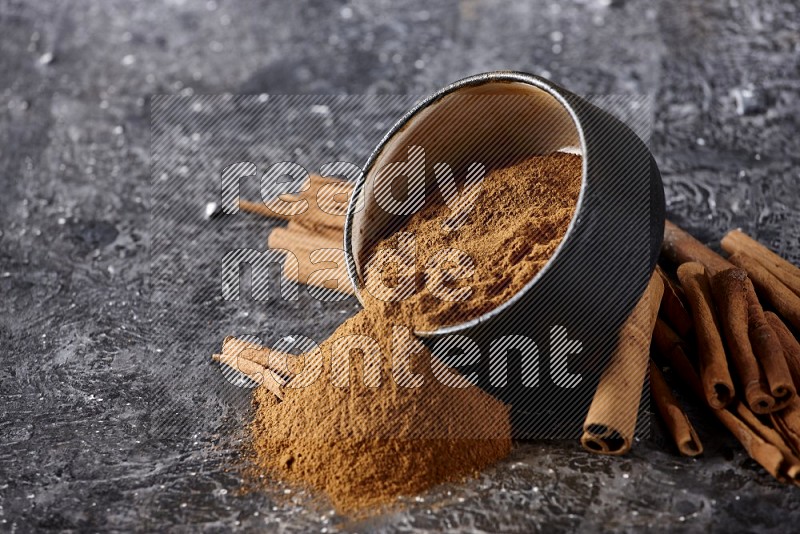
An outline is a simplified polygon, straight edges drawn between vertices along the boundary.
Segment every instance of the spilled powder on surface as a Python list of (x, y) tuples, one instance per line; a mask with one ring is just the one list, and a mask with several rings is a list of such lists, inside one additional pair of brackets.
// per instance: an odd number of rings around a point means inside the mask
[(300, 389), (286, 389), (284, 401), (279, 402), (264, 388), (258, 388), (254, 393), (255, 416), (251, 426), (253, 452), (256, 464), (283, 479), (304, 484), (323, 491), (339, 511), (349, 512), (388, 503), (398, 496), (415, 494), (437, 484), (470, 476), (505, 457), (511, 450), (509, 413), (506, 406), (474, 386), (458, 388), (443, 385), (432, 374), (430, 353), (406, 330), (405, 343), (396, 343), (394, 347), (405, 346), (405, 354), (411, 354), (408, 370), (424, 381), (420, 387), (403, 387), (393, 378), (390, 359), (386, 356), (380, 365), (381, 387), (367, 387), (362, 358), (355, 358), (348, 387), (334, 386), (331, 360), (333, 340), (355, 335), (367, 335), (379, 341), (384, 355), (390, 355), (392, 329), (363, 311), (342, 324), (330, 338), (321, 344), (324, 363), (323, 374), (311, 386)]

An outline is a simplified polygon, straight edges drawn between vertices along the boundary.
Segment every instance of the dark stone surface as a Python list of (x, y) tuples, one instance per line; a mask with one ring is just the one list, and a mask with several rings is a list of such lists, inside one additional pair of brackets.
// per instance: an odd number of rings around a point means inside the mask
[[(800, 519), (800, 492), (775, 483), (699, 409), (691, 410), (708, 450), (701, 460), (683, 460), (657, 435), (620, 460), (587, 455), (576, 443), (519, 443), (510, 459), (472, 481), (436, 489), (395, 512), (358, 522), (331, 514), (324, 502), (302, 490), (281, 487), (242, 496), (235, 461), (247, 406), (247, 391), (233, 389), (207, 361), (212, 345), (198, 345), (195, 333), (207, 326), (210, 341), (243, 319), (208, 310), (206, 323), (169, 338), (162, 325), (163, 300), (151, 315), (149, 117), (148, 94), (261, 93), (424, 94), (463, 76), (486, 70), (515, 69), (539, 73), (580, 94), (648, 94), (653, 103), (651, 144), (665, 179), (670, 216), (704, 240), (715, 243), (729, 227), (741, 226), (795, 262), (800, 261), (800, 194), (798, 126), (800, 119), (800, 11), (792, 1), (726, 1), (526, 3), (477, 1), (356, 4), (315, 1), (270, 3), (77, 1), (45, 2), (0, 1), (0, 187), (0, 340), (4, 349), (0, 373), (0, 529), (159, 530), (168, 527), (220, 530), (236, 527), (290, 531), (352, 529), (528, 531), (557, 529), (785, 531)], [(308, 301), (261, 312), (275, 333), (290, 328), (330, 331), (355, 305), (347, 302), (325, 307)], [(175, 388), (166, 388), (154, 372), (172, 359), (180, 369), (196, 365)], [(186, 225), (203, 224), (203, 205), (187, 210)], [(209, 299), (202, 292), (192, 297), (199, 306)]]

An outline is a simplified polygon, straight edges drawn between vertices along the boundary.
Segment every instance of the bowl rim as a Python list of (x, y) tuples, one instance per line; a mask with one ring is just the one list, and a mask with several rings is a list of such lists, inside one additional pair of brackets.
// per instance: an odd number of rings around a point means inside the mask
[(422, 338), (433, 338), (462, 333), (492, 319), (512, 307), (542, 279), (565, 247), (581, 217), (587, 186), (588, 153), (583, 126), (573, 106), (564, 95), (576, 96), (550, 81), (532, 74), (518, 71), (493, 71), (470, 76), (452, 83), (419, 101), (398, 120), (381, 139), (368, 158), (361, 174), (355, 184), (346, 214), (344, 228), (344, 249), (347, 275), (359, 303), (364, 306), (360, 293), (361, 289), (356, 264), (357, 260), (352, 250), (353, 244), (352, 231), (359, 198), (370, 174), (390, 140), (404, 129), (418, 113), (457, 91), (496, 82), (505, 83), (520, 83), (533, 86), (543, 91), (552, 97), (568, 111), (578, 135), (582, 157), (582, 172), (580, 192), (573, 215), (565, 233), (555, 250), (541, 269), (518, 291), (510, 298), (496, 307), (467, 321), (441, 327), (431, 331), (414, 331), (415, 335)]

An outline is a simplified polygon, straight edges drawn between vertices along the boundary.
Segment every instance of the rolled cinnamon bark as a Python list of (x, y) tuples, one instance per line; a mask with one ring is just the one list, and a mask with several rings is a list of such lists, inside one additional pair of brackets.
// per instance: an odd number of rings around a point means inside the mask
[[(687, 262), (678, 267), (678, 276), (692, 311), (698, 348), (699, 371), (705, 399), (712, 408), (721, 409), (730, 403), (734, 397), (735, 389), (728, 365), (718, 320), (712, 304), (712, 297), (704, 266), (696, 262)], [(775, 403), (769, 394), (754, 386), (759, 384), (758, 365), (752, 353), (735, 353), (734, 360), (745, 388), (745, 396), (752, 398), (754, 402), (765, 402), (770, 407)], [(742, 316), (742, 329), (747, 323), (747, 307), (744, 297), (741, 302), (742, 309), (736, 312)]]
[(344, 222), (348, 203), (353, 191), (353, 184), (338, 179), (322, 177), (318, 175), (312, 175), (306, 184), (308, 188), (297, 195), (297, 198), (305, 198), (309, 203), (309, 209), (299, 216), (291, 218), (293, 222), (309, 230), (312, 234), (327, 237), (338, 241), (342, 247)]
[(800, 386), (800, 344), (789, 329), (777, 315), (771, 312), (765, 312), (765, 316), (773, 331), (778, 338), (784, 351), (784, 355), (796, 389)]
[[(786, 372), (781, 349), (774, 336), (765, 328), (766, 324), (758, 299), (745, 271), (738, 268), (722, 270), (712, 277), (711, 282), (712, 291), (720, 314), (720, 322), (733, 361), (744, 389), (746, 402), (755, 413), (768, 413), (784, 406), (794, 394), (794, 389)], [(772, 397), (772, 400), (766, 400), (764, 393)]]
[(800, 479), (800, 461), (779, 432), (765, 424), (751, 411), (742, 403), (736, 403), (736, 413), (740, 419), (765, 441), (776, 447), (781, 453), (783, 460), (779, 473), (789, 481), (796, 482)]
[(283, 396), (282, 385), (267, 368), (237, 355), (231, 354), (213, 354), (212, 359), (230, 367), (242, 373), (258, 384), (265, 387), (278, 398), (282, 400)]
[(667, 276), (659, 266), (656, 270), (660, 275), (664, 284), (664, 293), (661, 304), (660, 313), (681, 337), (688, 337), (693, 332), (693, 321), (685, 303), (685, 296), (680, 286)]
[[(780, 448), (766, 440), (736, 415), (727, 409), (714, 410), (715, 415), (737, 439), (743, 445), (749, 456), (767, 470), (773, 477), (782, 482), (797, 482), (797, 469), (791, 458), (786, 458)], [(736, 404), (743, 406), (742, 402)]]
[(275, 212), (271, 210), (262, 202), (255, 202), (240, 198), (239, 199), (239, 209), (245, 212), (269, 218), (273, 218), (283, 220), (287, 220), (291, 219), (291, 216)]
[(299, 199), (304, 199), (308, 200), (310, 204), (322, 207), (324, 211), (333, 214), (339, 214), (344, 215), (346, 212), (347, 204), (354, 188), (354, 184), (337, 178), (325, 177), (318, 175), (310, 175), (310, 177), (304, 181), (299, 192), (287, 194), (279, 195), (278, 199), (284, 199), (288, 201), (295, 201)]
[(314, 250), (325, 249), (341, 249), (341, 243), (331, 239), (308, 232), (304, 229), (292, 228), (275, 228), (269, 234), (267, 243), (270, 248), (279, 248), (287, 250), (300, 250), (309, 252)]
[[(346, 214), (350, 198), (354, 190), (354, 184), (350, 182), (337, 179), (328, 179), (314, 176), (316, 177), (312, 177), (311, 186), (315, 191), (316, 204), (322, 212), (338, 217), (336, 220), (342, 222)], [(314, 178), (319, 178), (315, 184)]]
[[(246, 212), (270, 218), (285, 220), (289, 220), (297, 215), (289, 214), (283, 209), (279, 209), (281, 201), (286, 202), (295, 203), (303, 199), (308, 201), (313, 198), (315, 191), (311, 191), (313, 176), (304, 181), (301, 187), (301, 191), (297, 194), (291, 193), (287, 193), (281, 194), (274, 198), (268, 199), (262, 199), (262, 201), (255, 202), (239, 198), (239, 209)], [(307, 206), (311, 206), (311, 202), (307, 202)]]
[(224, 338), (222, 349), (222, 353), (229, 356), (238, 356), (241, 358), (246, 359), (278, 374), (277, 380), (281, 386), (285, 385), (286, 379), (290, 374), (287, 367), (287, 354), (253, 343), (231, 336)]
[[(268, 246), (272, 249), (281, 249), (288, 250), (296, 256), (298, 262), (297, 281), (301, 283), (336, 291), (349, 295), (353, 295), (353, 290), (347, 276), (344, 252), (341, 244), (324, 237), (309, 234), (305, 229), (297, 230), (286, 228), (275, 228), (268, 237)], [(293, 269), (283, 269), (287, 277), (294, 278)]]
[[(296, 194), (284, 194), (273, 200), (265, 202), (253, 202), (239, 198), (239, 207), (243, 211), (271, 218), (290, 221), (290, 226), (300, 226), (308, 230), (311, 234), (325, 237), (337, 241), (337, 246), (341, 248), (343, 238), (344, 218), (346, 211), (346, 207), (353, 190), (353, 184), (341, 180), (321, 177), (313, 174), (302, 186), (304, 190)], [(283, 209), (279, 209), (278, 201), (291, 202), (297, 202), (301, 200), (307, 200), (307, 208), (301, 213), (289, 214)]]
[(659, 275), (653, 274), (646, 290), (620, 331), (617, 347), (599, 383), (583, 427), (582, 445), (591, 452), (614, 455), (624, 454), (630, 450), (641, 398), (643, 384), (648, 368), (650, 343), (663, 291), (663, 283)]
[(755, 260), (800, 297), (800, 269), (739, 229), (736, 229), (728, 233), (721, 241), (722, 248), (731, 255), (742, 254), (749, 256)]
[(784, 409), (778, 412), (773, 412), (770, 416), (773, 424), (783, 437), (788, 446), (792, 449), (795, 455), (800, 455), (800, 400), (796, 399)]
[(336, 242), (339, 248), (343, 248), (344, 224), (344, 219), (337, 216), (324, 214), (318, 210), (314, 210), (290, 220), (288, 227), (294, 230), (304, 229), (307, 233), (325, 238)]
[(652, 399), (655, 403), (657, 410), (679, 451), (685, 456), (694, 457), (703, 453), (703, 446), (686, 414), (680, 406), (657, 366), (651, 361), (650, 368), (650, 382)]
[(776, 401), (771, 411), (779, 410), (787, 405), (796, 395), (796, 389), (784, 353), (781, 342), (769, 324), (749, 280), (747, 280), (748, 290), (747, 295), (748, 307), (748, 326), (749, 336), (753, 351), (763, 370), (771, 394)]
[(230, 336), (223, 341), (223, 356), (229, 360), (237, 356), (239, 365), (252, 363), (263, 368), (263, 373), (268, 373), (271, 379), (279, 385), (282, 396), (284, 388), (304, 388), (311, 384), (318, 378), (324, 364), (319, 347), (310, 350), (299, 355), (295, 355), (273, 349)]
[(757, 261), (749, 256), (741, 254), (734, 254), (729, 258), (732, 263), (746, 270), (750, 278), (761, 296), (769, 302), (773, 308), (797, 330), (800, 331), (800, 296), (797, 295), (772, 274)]
[[(748, 454), (778, 480), (786, 482), (797, 482), (797, 473), (792, 460), (786, 458), (779, 448), (767, 441), (737, 416), (738, 409), (735, 405), (744, 404), (735, 400), (734, 406), (723, 409), (712, 409), (711, 411), (719, 420), (737, 439), (744, 447)], [(698, 375), (682, 350), (669, 350), (664, 352), (658, 351), (669, 361), (672, 368), (679, 376), (695, 393), (699, 399), (706, 400)], [(673, 348), (682, 346), (681, 340), (673, 341), (668, 346)], [(787, 413), (787, 410), (771, 414), (772, 417)], [(666, 337), (672, 338), (674, 332)], [(663, 327), (657, 325), (656, 330)]]
[(729, 262), (670, 221), (666, 221), (664, 239), (662, 243), (662, 255), (674, 264), (678, 265), (689, 262), (696, 262), (702, 264), (711, 275), (723, 270), (733, 267)]
[(699, 399), (706, 401), (704, 389), (702, 384), (693, 365), (686, 354), (686, 347), (683, 339), (662, 319), (658, 319), (653, 333), (653, 344), (657, 355), (661, 356), (678, 375), (682, 381), (686, 384)]

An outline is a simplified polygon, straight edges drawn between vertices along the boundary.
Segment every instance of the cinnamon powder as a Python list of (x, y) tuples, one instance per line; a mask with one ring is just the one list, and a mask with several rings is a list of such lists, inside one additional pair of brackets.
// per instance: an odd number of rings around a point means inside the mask
[[(324, 372), (310, 387), (285, 390), (284, 400), (279, 402), (266, 388), (258, 388), (254, 393), (255, 416), (251, 426), (253, 452), (258, 465), (283, 479), (304, 484), (323, 491), (338, 511), (349, 512), (385, 504), (400, 495), (416, 494), (436, 484), (473, 475), (506, 456), (511, 448), (509, 414), (505, 405), (473, 386), (458, 388), (443, 385), (432, 374), (430, 353), (410, 333), (405, 340), (410, 359), (410, 369), (423, 383), (417, 387), (405, 387), (397, 383), (391, 367), (392, 328), (365, 309), (342, 324), (330, 338), (321, 344), (324, 361)], [(348, 388), (333, 385), (332, 345), (336, 339), (365, 334), (378, 341), (384, 356), (379, 387), (366, 386), (363, 359), (353, 355)]]
[[(413, 325), (416, 331), (430, 331), (442, 326), (465, 322), (490, 311), (508, 300), (522, 289), (546, 264), (563, 238), (574, 213), (580, 191), (582, 174), (582, 158), (578, 154), (558, 153), (532, 157), (515, 165), (487, 172), (473, 208), (460, 228), (451, 232), (443, 223), (452, 213), (444, 203), (433, 203), (411, 216), (401, 230), (377, 244), (367, 257), (373, 257), (380, 249), (397, 247), (399, 232), (413, 234), (416, 242), (416, 271), (418, 275), (413, 295), (399, 303), (392, 302), (381, 307), (383, 315), (396, 323)], [(456, 249), (472, 259), (474, 274), (469, 278), (461, 280), (452, 286), (471, 287), (471, 294), (464, 300), (442, 300), (427, 290), (426, 285), (431, 272), (436, 273), (442, 269), (425, 270), (431, 257), (443, 249)], [(388, 272), (379, 264), (366, 272), (366, 277), (380, 276), (388, 287), (396, 284), (395, 273)]]
[[(418, 269), (422, 270), (414, 295), (401, 302), (387, 302), (362, 293), (365, 308), (340, 326), (321, 346), (323, 373), (311, 386), (285, 390), (284, 401), (278, 401), (265, 387), (254, 392), (255, 415), (250, 428), (256, 466), (283, 479), (323, 491), (339, 511), (350, 512), (389, 503), (398, 496), (418, 493), (437, 484), (470, 476), (505, 457), (511, 451), (511, 427), (507, 406), (453, 374), (441, 373), (441, 365), (410, 330), (427, 330), (477, 317), (509, 299), (541, 270), (563, 237), (576, 207), (581, 182), (582, 164), (580, 156), (556, 153), (530, 158), (518, 164), (488, 172), (471, 213), (457, 230), (449, 231), (441, 225), (453, 213), (444, 205), (430, 205), (409, 219), (401, 231), (415, 234)], [(473, 260), (474, 275), (453, 285), (472, 287), (468, 300), (442, 302), (425, 289), (426, 275), (423, 268), (433, 253), (444, 248), (461, 250)], [(357, 336), (367, 336), (375, 341), (381, 358), (377, 370), (369, 366), (370, 345)], [(375, 250), (398, 245), (394, 235), (377, 244)], [(371, 275), (381, 276), (391, 285), (393, 273), (375, 270)], [(349, 370), (333, 363), (343, 357), (350, 360)], [(398, 361), (409, 364), (398, 375)], [(346, 338), (353, 344), (336, 343)], [(374, 388), (377, 374), (381, 384)]]

